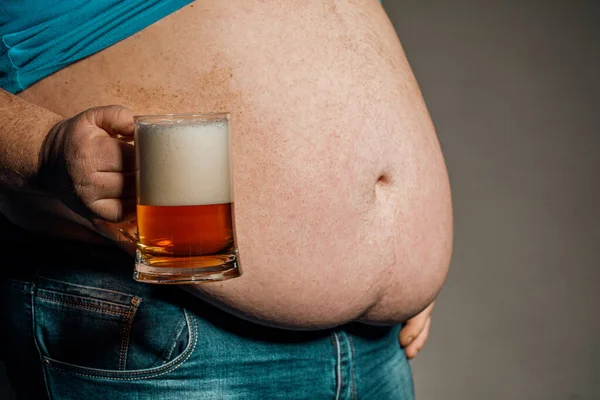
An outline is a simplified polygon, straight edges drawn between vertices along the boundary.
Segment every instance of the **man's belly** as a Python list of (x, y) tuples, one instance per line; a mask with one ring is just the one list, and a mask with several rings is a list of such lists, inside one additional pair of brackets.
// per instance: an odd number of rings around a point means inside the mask
[[(447, 175), (435, 133), (416, 84), (392, 28), (377, 2), (365, 1), (363, 5), (342, 4), (295, 6), (296, 12), (257, 1), (195, 2), (130, 38), (58, 72), (21, 93), (21, 97), (68, 117), (94, 105), (119, 104), (132, 108), (136, 114), (229, 111), (232, 115), (232, 127), (236, 220), (240, 252), (248, 271), (283, 269), (302, 263), (307, 274), (314, 274), (314, 266), (333, 262), (347, 272), (350, 280), (363, 280), (364, 291), (386, 277), (368, 272), (374, 268), (414, 271), (403, 277), (421, 283), (417, 269), (448, 262), (451, 243), (451, 211)], [(340, 279), (340, 269), (321, 268), (322, 280)]]

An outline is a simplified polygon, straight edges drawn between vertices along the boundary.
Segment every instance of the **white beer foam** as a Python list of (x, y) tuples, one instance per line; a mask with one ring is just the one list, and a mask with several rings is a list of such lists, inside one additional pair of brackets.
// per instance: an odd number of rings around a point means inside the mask
[(232, 202), (232, 193), (230, 179), (230, 145), (228, 123), (224, 121), (196, 122), (186, 121), (166, 124), (142, 123), (138, 125), (135, 134), (138, 205), (173, 206), (221, 204)]

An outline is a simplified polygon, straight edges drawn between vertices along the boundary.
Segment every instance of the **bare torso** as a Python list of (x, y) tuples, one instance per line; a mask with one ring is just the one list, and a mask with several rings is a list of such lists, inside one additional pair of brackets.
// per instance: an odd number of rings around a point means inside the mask
[[(339, 307), (324, 292), (332, 280), (344, 280), (352, 298), (372, 298), (387, 307), (404, 304), (399, 293), (406, 297), (405, 308), (415, 312), (434, 296), (444, 276), (431, 279), (441, 264), (447, 264), (451, 245), (451, 210), (447, 175), (435, 133), (409, 67), (389, 21), (376, 1), (336, 2), (306, 1), (304, 5), (274, 6), (268, 2), (239, 0), (223, 2), (197, 1), (122, 42), (59, 71), (19, 94), (23, 98), (67, 117), (94, 106), (119, 103), (139, 114), (230, 110), (232, 118), (236, 220), (245, 276), (229, 283), (200, 289), (236, 310), (267, 320), (278, 311), (260, 311), (269, 300), (290, 298), (283, 311), (301, 313), (308, 297), (324, 304), (323, 313)], [(55, 234), (93, 241), (95, 235), (81, 226), (57, 219), (51, 224), (52, 203), (14, 195), (3, 198), (3, 212), (28, 229), (39, 229), (39, 220)], [(359, 318), (362, 311), (358, 307), (344, 311), (346, 319)], [(412, 292), (426, 284), (435, 288), (419, 297)], [(295, 278), (286, 277), (285, 271), (291, 271)]]

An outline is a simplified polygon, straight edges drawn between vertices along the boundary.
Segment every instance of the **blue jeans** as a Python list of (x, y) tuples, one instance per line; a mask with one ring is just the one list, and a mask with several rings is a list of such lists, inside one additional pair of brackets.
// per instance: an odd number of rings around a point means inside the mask
[[(0, 282), (0, 317), (2, 353), (11, 383), (19, 398), (30, 399), (201, 399), (414, 399), (410, 366), (398, 342), (399, 327), (376, 327), (359, 324), (350, 324), (330, 330), (303, 332), (270, 328), (239, 319), (195, 298), (176, 287), (141, 284), (132, 280), (132, 259), (116, 249), (55, 241), (33, 239), (10, 244), (10, 250), (20, 261), (11, 266), (4, 262), (1, 270), (12, 272)], [(35, 248), (26, 243), (37, 243)]]

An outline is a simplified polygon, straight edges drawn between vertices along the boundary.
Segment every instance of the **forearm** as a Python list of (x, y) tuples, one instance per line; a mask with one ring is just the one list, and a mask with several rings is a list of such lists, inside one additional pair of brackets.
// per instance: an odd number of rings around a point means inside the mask
[(87, 230), (91, 229), (88, 221), (78, 215), (54, 195), (44, 190), (39, 180), (40, 162), (43, 145), (48, 133), (63, 117), (42, 107), (29, 102), (0, 89), (0, 193), (0, 213), (4, 214), (14, 223), (28, 230), (53, 232), (53, 234), (69, 232), (68, 236), (89, 240), (89, 232), (73, 225), (83, 225)]
[(20, 191), (26, 191), (39, 190), (35, 183), (40, 164), (40, 153), (46, 136), (50, 129), (63, 118), (59, 115), (48, 110), (28, 102), (3, 90), (0, 90), (0, 189)]

